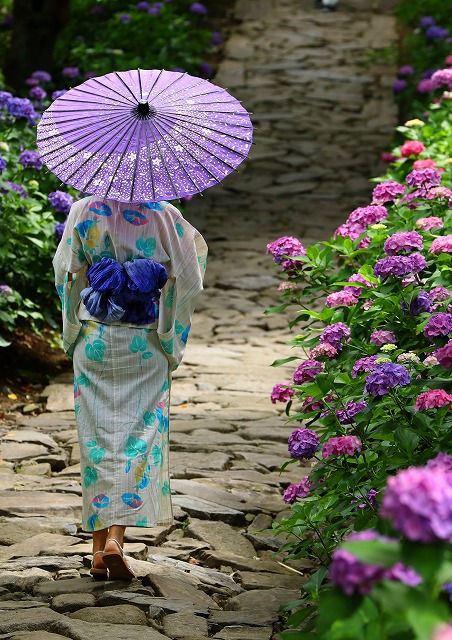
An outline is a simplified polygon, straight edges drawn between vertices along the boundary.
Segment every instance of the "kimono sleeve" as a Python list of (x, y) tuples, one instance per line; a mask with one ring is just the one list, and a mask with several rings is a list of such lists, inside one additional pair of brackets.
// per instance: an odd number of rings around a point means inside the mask
[(73, 348), (81, 328), (81, 324), (77, 316), (81, 300), (80, 293), (88, 284), (86, 273), (88, 264), (84, 253), (79, 234), (74, 225), (77, 209), (77, 203), (71, 208), (64, 232), (53, 260), (53, 264), (55, 275), (55, 285), (61, 302), (63, 326), (63, 349), (72, 358)]
[(184, 235), (180, 240), (177, 247), (173, 249), (171, 257), (172, 267), (169, 273), (170, 277), (161, 292), (157, 333), (163, 350), (169, 362), (171, 370), (177, 369), (182, 359), (190, 330), (192, 318), (198, 297), (202, 290), (207, 258), (207, 246), (205, 240), (198, 231), (193, 228), (194, 233)]

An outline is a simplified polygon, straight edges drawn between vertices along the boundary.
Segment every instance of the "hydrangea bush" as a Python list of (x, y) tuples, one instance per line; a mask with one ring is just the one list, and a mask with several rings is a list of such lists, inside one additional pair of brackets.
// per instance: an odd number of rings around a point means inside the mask
[[(451, 454), (452, 398), (452, 234), (452, 102), (448, 92), (424, 117), (425, 122), (417, 120), (399, 128), (406, 141), (392, 153), (398, 157), (385, 176), (379, 179), (369, 205), (355, 209), (330, 240), (305, 248), (293, 238), (281, 238), (268, 245), (268, 253), (274, 255), (275, 265), (287, 279), (287, 284), (280, 287), (282, 304), (268, 310), (267, 314), (296, 308), (296, 315), (290, 326), (301, 328), (292, 341), (295, 355), (274, 362), (278, 365), (295, 362), (291, 383), (283, 383), (284, 393), (274, 394), (274, 402), (285, 402), (289, 421), (302, 424), (289, 437), (290, 464), (313, 457), (313, 467), (307, 478), (286, 489), (283, 500), (292, 505), (291, 515), (272, 525), (278, 534), (287, 534), (290, 541), (284, 547), (290, 558), (312, 557), (327, 569), (343, 537), (379, 526), (378, 510), (396, 523), (398, 514), (403, 520), (403, 509), (386, 497), (381, 508), (381, 498), (389, 476), (407, 468), (426, 464), (440, 453)], [(412, 477), (400, 475), (399, 488), (406, 477), (408, 487)], [(429, 484), (417, 473), (420, 488)], [(430, 532), (419, 542), (431, 542)], [(415, 164), (428, 159), (429, 165)], [(391, 480), (386, 495), (391, 495)]]

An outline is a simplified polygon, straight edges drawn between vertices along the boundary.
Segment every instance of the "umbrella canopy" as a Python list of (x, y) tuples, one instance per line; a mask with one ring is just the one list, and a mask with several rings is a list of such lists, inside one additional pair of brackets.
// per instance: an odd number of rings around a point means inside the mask
[(65, 183), (87, 193), (124, 202), (171, 200), (203, 191), (221, 181), (245, 159), (252, 143), (252, 125), (248, 113), (240, 103), (225, 90), (207, 81), (184, 73), (161, 70), (137, 70), (115, 72), (90, 79), (56, 99), (44, 113), (38, 126), (37, 145), (46, 166)]

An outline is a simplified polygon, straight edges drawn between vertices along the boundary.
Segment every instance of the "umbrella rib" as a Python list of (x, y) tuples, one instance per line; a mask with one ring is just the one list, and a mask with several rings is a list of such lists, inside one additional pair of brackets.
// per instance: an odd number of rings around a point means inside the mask
[[(177, 190), (171, 175), (167, 167), (161, 151), (160, 148), (157, 138), (156, 139), (155, 134), (154, 132), (154, 137), (156, 141), (155, 147), (156, 145), (156, 147), (162, 163), (169, 178), (175, 197), (178, 197), (177, 192)], [(150, 120), (150, 125), (153, 129), (158, 127), (157, 126), (155, 122), (155, 121)]]
[[(44, 138), (40, 138), (40, 141), (46, 141), (51, 139), (55, 137), (60, 137), (62, 134), (60, 132), (48, 135)], [(63, 132), (65, 136), (75, 131), (79, 131), (81, 126), (78, 126), (73, 129), (67, 129)], [(71, 120), (60, 121), (56, 124), (60, 124), (65, 122), (69, 122), (74, 123), (74, 119), (69, 119)], [(79, 118), (79, 120), (84, 119), (92, 119), (92, 116), (86, 116)], [(117, 120), (124, 116), (117, 116), (113, 117), (109, 117), (110, 121), (115, 118)], [(99, 120), (101, 119), (99, 116)]]
[(155, 188), (154, 175), (152, 165), (152, 157), (150, 148), (149, 143), (148, 133), (148, 129), (146, 126), (145, 131), (146, 144), (148, 155), (148, 160), (151, 178), (151, 182), (154, 201), (155, 203), (156, 193)]
[[(246, 142), (251, 142), (247, 138), (239, 137), (222, 130), (216, 129), (203, 124), (199, 124), (195, 122), (187, 122), (191, 125), (202, 129), (206, 129), (215, 133), (228, 136), (230, 138), (241, 141)], [(160, 117), (165, 119), (172, 120), (173, 125), (181, 124), (181, 119), (175, 119), (174, 116), (168, 116), (160, 112)], [(207, 138), (210, 140), (215, 141), (213, 138)], [(188, 121), (182, 120), (183, 123)]]
[[(135, 164), (133, 173), (131, 190), (130, 195), (130, 201), (133, 202), (133, 194), (135, 186), (136, 175), (137, 171), (139, 154), (135, 154)], [(138, 141), (142, 140), (141, 139), (141, 136), (144, 120), (140, 120), (139, 123), (140, 124), (140, 128), (138, 137)], [(141, 94), (141, 88), (140, 90), (140, 96)]]
[[(196, 82), (193, 84), (173, 92), (172, 96), (178, 95), (179, 94), (185, 91), (187, 91), (205, 83), (205, 80), (200, 80), (200, 82)], [(152, 97), (154, 98), (163, 93), (174, 84), (175, 84), (175, 81), (163, 89), (159, 93)], [(186, 75), (188, 75), (185, 73), (178, 77), (180, 79)]]
[[(118, 91), (114, 86), (115, 85), (109, 86), (104, 84), (97, 78), (93, 78), (93, 81), (97, 82), (100, 85), (108, 91), (113, 91), (114, 92), (123, 98), (128, 104), (135, 105), (135, 102), (133, 102), (129, 99), (128, 99), (127, 95), (121, 94)], [(116, 74), (132, 95), (135, 100), (136, 100), (135, 96), (134, 95), (124, 82), (118, 75), (115, 71), (114, 73)]]
[[(218, 91), (213, 91), (209, 92), (196, 94), (189, 94), (189, 96), (180, 96), (176, 101), (170, 102), (164, 102), (164, 107), (168, 107), (175, 106), (182, 104), (186, 104), (186, 100), (189, 98), (204, 97), (212, 94), (221, 93)], [(206, 103), (202, 102), (197, 102), (192, 106), (198, 106)], [(224, 104), (233, 101), (226, 101), (218, 101)], [(156, 106), (159, 107), (158, 103)], [(210, 102), (206, 104), (211, 104)]]
[(155, 78), (150, 90), (149, 91), (146, 100), (147, 102), (149, 99), (149, 97), (151, 93), (159, 79), (163, 72), (163, 70), (160, 70), (156, 77), (157, 78)]
[[(111, 108), (120, 109), (124, 110), (124, 106), (117, 105), (113, 105), (109, 106), (108, 105), (104, 105), (98, 101), (84, 100), (68, 98), (61, 97), (61, 101), (68, 102), (74, 102), (80, 105), (81, 104), (94, 104), (98, 105), (98, 109), (96, 109), (97, 111), (102, 107), (107, 108)], [(59, 108), (58, 110), (55, 110), (55, 114), (56, 113), (60, 112)]]
[[(169, 89), (172, 86), (188, 74), (184, 73), (180, 75), (169, 84), (165, 86), (165, 87), (152, 97), (152, 101), (153, 100)], [(148, 98), (150, 97), (150, 93), (149, 92)]]
[[(162, 116), (176, 118), (174, 119), (179, 120), (184, 118), (191, 118), (195, 119), (195, 115), (191, 113), (185, 113), (165, 112), (159, 111), (159, 115)], [(214, 120), (215, 124), (225, 125), (239, 128), (250, 129), (252, 130), (253, 128), (252, 124), (246, 125)], [(200, 125), (196, 122), (188, 121), (190, 124), (194, 124), (196, 126), (204, 126), (204, 124)], [(203, 122), (201, 118), (197, 118), (197, 120)], [(182, 121), (187, 122), (187, 120)], [(218, 131), (221, 133), (223, 131)]]
[[(226, 145), (223, 143), (205, 135), (201, 135), (202, 138), (218, 145), (241, 156), (245, 158), (248, 154), (236, 150), (231, 147)], [(203, 148), (205, 148), (191, 137), (187, 135), (182, 131), (181, 133), (190, 140), (194, 142)], [(239, 139), (245, 142), (249, 142), (245, 140)], [(196, 134), (198, 132), (192, 132)], [(197, 134), (200, 135), (202, 134)]]
[(116, 100), (122, 104), (126, 105), (130, 104), (126, 101), (122, 101), (115, 97), (116, 98), (111, 98), (110, 96), (106, 95), (99, 94), (93, 93), (84, 89), (82, 89), (78, 87), (76, 87), (75, 89), (74, 87), (74, 92), (76, 91), (90, 95), (91, 95), (98, 98), (105, 98), (109, 100)]
[[(133, 93), (129, 86), (126, 84), (119, 74), (115, 71), (114, 72), (115, 76), (119, 79), (132, 96), (136, 102), (138, 102), (135, 95)], [(126, 97), (122, 95), (124, 94), (120, 94), (121, 96), (125, 98)]]
[[(190, 156), (193, 159), (201, 166), (218, 182), (219, 178), (213, 174), (210, 170), (191, 153), (190, 150), (185, 147), (179, 140), (175, 139), (173, 135), (167, 129), (163, 131), (172, 138), (176, 143), (181, 145), (183, 148)], [(199, 188), (195, 181), (190, 177), (194, 185), (199, 189)], [(167, 144), (168, 148), (170, 148), (174, 156), (175, 155), (170, 146)], [(202, 146), (201, 148), (205, 150)], [(190, 138), (187, 139), (191, 140)]]
[[(199, 191), (201, 190), (194, 178), (193, 178), (188, 170), (180, 160), (176, 153), (174, 153), (174, 152), (170, 145), (166, 142), (165, 143), (168, 148), (172, 154), (176, 159), (178, 163), (181, 168), (185, 173), (196, 189)], [(212, 174), (211, 174), (216, 180), (218, 179)], [(172, 135), (173, 139), (175, 138)], [(176, 190), (175, 191), (177, 194)]]
[(143, 98), (143, 95), (141, 79), (140, 69), (139, 68), (137, 69), (138, 75), (139, 84), (140, 94), (140, 100), (144, 99)]
[[(59, 151), (67, 145), (69, 141), (64, 141), (63, 145), (49, 152), (44, 152), (46, 153), (42, 154), (43, 157), (50, 154), (56, 152), (54, 151)], [(85, 135), (87, 134), (82, 134), (82, 135), (74, 140), (70, 141), (70, 143), (69, 144), (74, 145), (74, 143), (78, 142), (87, 136)], [(105, 135), (105, 131), (103, 131), (99, 136), (92, 141), (89, 142), (89, 144), (96, 142), (103, 136), (101, 135)], [(128, 115), (127, 118), (123, 118), (125, 123), (128, 119), (130, 119)], [(78, 151), (86, 149), (86, 146), (78, 150)], [(117, 123), (116, 122), (113, 126), (114, 129), (117, 125)], [(112, 130), (108, 129), (107, 133), (108, 133)]]
[[(109, 184), (108, 188), (104, 197), (107, 198), (119, 168), (121, 164), (122, 159), (125, 155), (130, 145), (131, 140), (136, 130), (139, 121), (136, 121), (132, 134), (130, 136), (125, 149), (121, 156), (120, 160), (117, 165)], [(117, 148), (122, 139), (119, 138), (116, 145), (112, 150), (109, 155)], [(128, 131), (133, 127), (132, 123)], [(91, 182), (92, 178), (88, 181)]]

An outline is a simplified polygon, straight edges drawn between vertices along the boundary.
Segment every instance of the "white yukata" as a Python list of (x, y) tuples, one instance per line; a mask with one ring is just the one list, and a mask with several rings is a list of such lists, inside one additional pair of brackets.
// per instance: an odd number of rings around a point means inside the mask
[[(84, 531), (94, 531), (114, 525), (151, 527), (171, 523), (173, 518), (169, 480), (169, 419), (171, 372), (177, 368), (182, 359), (197, 298), (202, 289), (207, 255), (207, 246), (201, 234), (185, 220), (177, 209), (167, 202), (123, 203), (91, 196), (74, 203), (68, 217), (66, 227), (53, 261), (57, 288), (62, 304), (64, 350), (73, 359), (75, 408), (81, 455), (82, 508), (82, 527)], [(151, 324), (139, 326), (119, 321), (108, 323), (98, 320), (88, 312), (80, 297), (81, 291), (89, 286), (86, 269), (103, 258), (112, 258), (122, 263), (145, 257), (161, 264), (167, 269), (168, 280), (161, 291), (157, 319)]]

